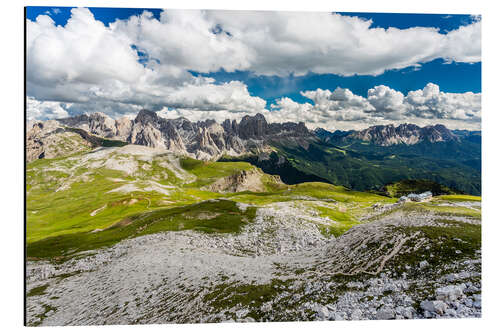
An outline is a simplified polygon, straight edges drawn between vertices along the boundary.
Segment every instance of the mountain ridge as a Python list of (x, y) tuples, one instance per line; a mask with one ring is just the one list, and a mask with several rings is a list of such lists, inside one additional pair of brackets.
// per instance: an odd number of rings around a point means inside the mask
[(145, 109), (140, 111), (133, 120), (124, 117), (115, 120), (101, 113), (96, 113), (61, 119), (56, 120), (63, 125), (80, 128), (94, 134), (107, 138), (123, 140), (129, 143), (158, 148), (164, 148), (170, 151), (186, 155), (200, 160), (214, 160), (224, 155), (235, 156), (251, 152), (267, 150), (267, 141), (292, 139), (301, 144), (307, 144), (307, 140), (313, 139), (314, 135), (307, 128), (304, 123), (268, 123), (263, 115), (245, 116), (239, 122), (227, 119), (220, 124), (211, 119), (202, 121), (192, 122), (185, 118), (168, 119), (160, 117), (154, 112)]
[(375, 125), (359, 131), (354, 130), (344, 131), (337, 130), (332, 132), (322, 128), (315, 128), (314, 133), (325, 142), (338, 143), (346, 142), (350, 140), (358, 140), (375, 144), (381, 146), (388, 146), (400, 144), (412, 145), (424, 142), (436, 143), (437, 142), (460, 141), (464, 136), (475, 135), (481, 135), (481, 131), (455, 130), (450, 130), (444, 124), (429, 125), (422, 127), (409, 123), (404, 123), (397, 126), (393, 124), (383, 125)]
[(246, 115), (239, 121), (227, 119), (220, 123), (212, 119), (201, 121), (193, 122), (183, 117), (172, 119), (162, 118), (154, 112), (144, 109), (133, 119), (123, 117), (115, 120), (100, 112), (55, 120), (63, 125), (80, 128), (92, 134), (136, 144), (154, 147), (161, 147), (176, 152), (184, 153), (192, 157), (200, 159), (216, 159), (224, 155), (235, 156), (247, 153), (253, 150), (265, 150), (267, 141), (286, 139), (299, 139), (297, 143), (307, 145), (307, 141), (318, 138), (326, 142), (340, 143), (352, 140), (359, 140), (381, 146), (388, 146), (400, 144), (413, 145), (424, 141), (432, 143), (438, 142), (459, 141), (470, 133), (477, 135), (477, 131), (456, 130), (452, 131), (441, 124), (429, 125), (422, 127), (409, 123), (401, 124), (397, 126), (393, 124), (371, 126), (362, 130), (339, 131), (331, 132), (322, 128), (310, 130), (306, 127), (304, 122), (298, 122), (268, 123), (265, 117), (259, 113), (252, 116)]

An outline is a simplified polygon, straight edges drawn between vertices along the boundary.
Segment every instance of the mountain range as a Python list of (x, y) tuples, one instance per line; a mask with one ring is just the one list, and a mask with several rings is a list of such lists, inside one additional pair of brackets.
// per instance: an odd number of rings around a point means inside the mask
[(245, 116), (239, 121), (226, 119), (221, 125), (214, 120), (192, 122), (185, 118), (169, 119), (161, 118), (154, 112), (143, 110), (138, 113), (135, 119), (122, 118), (115, 120), (101, 113), (88, 114), (64, 119), (58, 119), (59, 123), (65, 126), (83, 129), (93, 134), (107, 138), (125, 141), (129, 143), (157, 148), (163, 148), (176, 153), (185, 155), (202, 160), (214, 160), (224, 155), (236, 156), (251, 152), (259, 152), (268, 148), (268, 144), (277, 140), (290, 140), (299, 144), (304, 144), (309, 140), (314, 139), (314, 134), (309, 131), (304, 123), (268, 123), (263, 115)]
[(288, 138), (313, 139), (319, 138), (327, 142), (347, 142), (351, 140), (359, 140), (373, 143), (382, 146), (388, 146), (400, 144), (413, 145), (422, 142), (436, 142), (459, 141), (461, 136), (468, 135), (469, 131), (457, 131), (458, 135), (441, 124), (422, 127), (412, 124), (402, 124), (396, 127), (392, 124), (372, 126), (360, 131), (340, 131), (330, 132), (320, 127), (313, 131), (308, 130), (303, 122), (268, 123), (263, 115), (245, 116), (239, 121), (226, 119), (221, 125), (214, 120), (192, 122), (185, 118), (169, 119), (161, 118), (154, 112), (143, 110), (132, 120), (125, 117), (115, 120), (102, 113), (85, 114), (73, 117), (58, 120), (62, 125), (84, 129), (90, 133), (107, 138), (122, 140), (130, 143), (155, 147), (161, 147), (172, 151), (193, 154), (200, 159), (211, 159), (219, 157), (221, 154), (238, 155), (258, 145), (256, 141), (262, 141), (263, 146), (267, 142)]
[(347, 131), (338, 130), (333, 132), (318, 127), (314, 131), (315, 135), (324, 141), (339, 144), (358, 140), (371, 143), (382, 146), (389, 146), (402, 144), (409, 145), (414, 145), (423, 142), (435, 143), (438, 142), (460, 142), (463, 140), (472, 140), (480, 143), (481, 139), (481, 131), (455, 130), (450, 130), (441, 124), (431, 125), (420, 127), (414, 124), (405, 123), (395, 127), (393, 124), (372, 126), (360, 131), (351, 130)]
[(332, 133), (320, 128), (315, 130), (315, 133), (327, 141), (336, 139), (345, 142), (349, 140), (359, 140), (373, 143), (377, 145), (388, 146), (400, 144), (413, 145), (424, 141), (432, 143), (438, 142), (455, 141), (459, 140), (458, 136), (441, 124), (420, 127), (414, 124), (408, 124), (404, 123), (396, 127), (392, 124), (386, 125), (376, 125), (360, 131), (337, 131)]
[(465, 193), (479, 194), (481, 187), (481, 133), (477, 131), (453, 131), (440, 124), (422, 127), (413, 124), (389, 125), (376, 125), (360, 131), (339, 131), (331, 132), (321, 128), (311, 131), (302, 122), (268, 123), (263, 115), (245, 116), (239, 121), (227, 119), (220, 124), (213, 120), (193, 122), (185, 118), (167, 119), (160, 117), (154, 112), (142, 109), (133, 120), (125, 117), (115, 120), (102, 113), (98, 113), (36, 123), (27, 133), (27, 162), (44, 157), (53, 157), (90, 146), (134, 144), (163, 149), (182, 155), (201, 160), (247, 161), (261, 168), (265, 172), (281, 176), (284, 182), (292, 184), (307, 181), (322, 181), (359, 190), (376, 190), (389, 183), (405, 179), (423, 179), (434, 181)]

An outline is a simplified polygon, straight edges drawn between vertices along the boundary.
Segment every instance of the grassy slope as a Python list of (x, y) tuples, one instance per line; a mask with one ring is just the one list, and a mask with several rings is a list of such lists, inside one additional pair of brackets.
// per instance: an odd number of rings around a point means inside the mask
[(87, 152), (91, 150), (91, 148), (86, 140), (76, 133), (65, 132), (63, 133), (59, 133), (54, 135), (54, 141), (50, 141), (47, 143), (46, 150), (51, 152), (51, 156), (67, 156), (72, 154), (76, 152)]
[[(47, 237), (70, 233), (93, 230), (99, 228), (104, 228), (128, 215), (150, 209), (158, 208), (162, 206), (160, 202), (163, 198), (159, 193), (151, 192), (146, 195), (140, 192), (134, 193), (108, 192), (120, 186), (121, 182), (115, 182), (110, 178), (119, 178), (133, 180), (121, 172), (102, 168), (91, 173), (92, 181), (78, 181), (72, 184), (69, 189), (56, 192), (62, 181), (68, 181), (86, 172), (84, 168), (72, 174), (54, 171), (44, 171), (44, 166), (50, 166), (55, 161), (47, 160), (40, 160), (28, 165), (27, 172), (28, 193), (27, 200), (27, 239), (28, 243)], [(90, 214), (103, 206), (107, 205), (106, 209), (94, 216)], [(138, 201), (132, 205), (128, 204), (132, 198)]]
[[(207, 232), (238, 232), (241, 226), (252, 221), (256, 209), (241, 211), (234, 204), (238, 202), (261, 206), (276, 202), (291, 201), (301, 202), (317, 212), (319, 216), (326, 217), (338, 222), (330, 226), (318, 226), (327, 234), (340, 235), (354, 225), (359, 223), (359, 217), (368, 211), (373, 203), (392, 204), (397, 200), (370, 193), (353, 191), (340, 186), (323, 183), (304, 183), (290, 186), (277, 183), (273, 178), (267, 175), (262, 176), (268, 192), (259, 193), (245, 192), (223, 194), (200, 190), (201, 187), (220, 178), (255, 167), (246, 162), (205, 162), (186, 158), (180, 159), (180, 165), (192, 178), (182, 179), (165, 163), (167, 156), (157, 156), (150, 161), (144, 161), (133, 156), (124, 156), (129, 160), (137, 161), (137, 171), (132, 175), (101, 167), (93, 169), (85, 165), (77, 166), (84, 154), (65, 158), (38, 160), (27, 165), (27, 246), (28, 256), (45, 258), (64, 255), (111, 245), (124, 239), (154, 232), (192, 229)], [(132, 183), (139, 187), (146, 187), (151, 179), (161, 186), (170, 186), (167, 194), (153, 191), (108, 192), (128, 183)], [(479, 214), (475, 211), (462, 207), (438, 207), (429, 203), (424, 209), (437, 209), (454, 213)], [(443, 196), (446, 201), (468, 200), (469, 196)], [(67, 189), (56, 191), (66, 182), (74, 180)], [(213, 202), (206, 202), (210, 199), (227, 199)], [(106, 229), (98, 232), (91, 232), (97, 229)], [(87, 177), (87, 181), (78, 178)]]
[(211, 183), (219, 178), (231, 175), (242, 170), (249, 170), (253, 168), (250, 164), (243, 162), (218, 162), (202, 161), (190, 158), (182, 158), (180, 163), (183, 169), (195, 175), (198, 179), (194, 182), (190, 183), (190, 187), (197, 188)]
[(82, 232), (70, 233), (54, 237), (49, 237), (28, 244), (27, 253), (28, 257), (47, 258), (59, 257), (76, 253), (82, 251), (91, 250), (105, 246), (110, 246), (124, 239), (164, 231), (196, 230), (204, 232), (218, 232), (222, 233), (233, 232), (238, 232), (243, 225), (254, 219), (256, 208), (250, 208), (242, 212), (233, 201), (223, 200), (218, 200), (211, 202), (207, 201), (191, 205), (173, 208), (161, 209), (149, 212), (132, 215), (99, 232)]
[[(62, 158), (37, 160), (27, 165), (27, 236), (28, 257), (44, 257), (59, 256), (72, 251), (81, 251), (113, 244), (125, 238), (160, 231), (194, 229), (202, 231), (237, 232), (242, 222), (252, 221), (255, 208), (240, 213), (235, 204), (236, 200), (207, 204), (204, 200), (222, 198), (228, 195), (200, 190), (200, 187), (239, 171), (254, 168), (251, 164), (241, 162), (231, 163), (203, 162), (187, 158), (180, 161), (180, 166), (192, 176), (188, 179), (180, 179), (165, 163), (167, 156), (157, 156), (151, 161), (144, 161), (134, 156), (116, 156), (112, 154), (104, 159), (124, 157), (137, 163), (137, 170), (132, 176), (120, 171), (99, 167), (94, 169), (78, 164), (85, 154)], [(178, 209), (193, 212), (200, 208), (220, 214), (212, 219), (185, 218), (184, 213), (176, 213)], [(156, 191), (146, 191), (152, 179), (161, 186), (168, 186), (168, 193), (160, 193)], [(132, 184), (142, 190), (127, 192), (109, 192), (125, 184)], [(270, 190), (281, 187), (265, 174), (263, 181)], [(134, 222), (132, 227), (120, 226), (106, 229), (125, 219), (130, 219)], [(156, 213), (168, 218), (169, 223), (158, 223)], [(149, 219), (155, 219), (154, 223), (147, 219), (137, 217), (152, 214)], [(148, 225), (145, 231), (136, 232), (137, 228), (143, 227)], [(70, 183), (66, 189), (59, 190), (64, 183)], [(204, 209), (205, 205), (211, 205), (210, 209)], [(105, 229), (98, 232), (91, 232), (97, 229)]]
[(439, 197), (442, 198), (440, 199), (451, 201), (481, 201), (481, 196), (463, 195), (443, 195)]
[[(62, 162), (64, 166), (70, 167), (76, 164), (77, 160), (73, 161), (69, 158), (47, 159), (38, 160), (27, 165), (27, 220), (28, 224), (27, 239), (29, 243), (48, 237), (78, 232), (83, 232), (105, 228), (125, 217), (137, 213), (167, 207), (190, 204), (204, 200), (221, 197), (221, 194), (198, 190), (201, 183), (209, 183), (220, 177), (224, 177), (240, 169), (253, 167), (245, 163), (225, 163), (217, 166), (211, 163), (196, 166), (193, 173), (201, 178), (192, 183), (181, 186), (182, 181), (176, 177), (172, 170), (160, 166), (162, 157), (149, 163), (137, 160), (139, 171), (131, 177), (120, 171), (101, 168), (90, 170), (85, 167), (78, 168), (72, 172), (55, 171)], [(152, 191), (134, 191), (130, 193), (116, 192), (108, 192), (130, 182), (146, 182), (155, 178), (160, 185), (177, 186), (167, 195)], [(90, 181), (75, 181), (65, 190), (57, 191), (61, 184), (89, 172)], [(93, 216), (90, 214), (105, 205), (107, 207)], [(146, 163), (147, 169), (143, 167)]]

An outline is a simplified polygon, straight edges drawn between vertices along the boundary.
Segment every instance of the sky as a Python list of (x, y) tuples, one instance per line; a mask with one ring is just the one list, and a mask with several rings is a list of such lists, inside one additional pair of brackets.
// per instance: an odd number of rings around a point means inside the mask
[(481, 17), (468, 15), (312, 12), (276, 12), (107, 8), (29, 7), (26, 12), (26, 31), (27, 117), (29, 121), (63, 118), (84, 113), (102, 112), (114, 118), (132, 117), (143, 108), (150, 109), (167, 118), (185, 117), (193, 121), (212, 119), (219, 121), (262, 113), (269, 122), (302, 121), (311, 129), (321, 127), (330, 130), (360, 129), (379, 124), (415, 123), (422, 126), (439, 123), (453, 129), (481, 129)]

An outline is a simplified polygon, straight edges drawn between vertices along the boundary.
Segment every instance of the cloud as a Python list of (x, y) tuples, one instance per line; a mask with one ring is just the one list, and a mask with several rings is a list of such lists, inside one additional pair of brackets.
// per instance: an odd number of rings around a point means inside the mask
[(455, 30), (451, 31), (445, 35), (442, 47), (442, 57), (449, 62), (455, 61), (458, 62), (472, 63), (480, 61), (481, 57), (481, 23), (480, 18), (477, 18), (475, 22), (466, 26), (462, 26)]
[(448, 119), (461, 120), (475, 122), (480, 122), (481, 118), (481, 94), (468, 92), (463, 94), (441, 92), (439, 86), (429, 82), (424, 89), (409, 92), (405, 99), (405, 103), (408, 107), (408, 113), (420, 118), (435, 119)]
[(383, 85), (380, 85), (368, 90), (367, 97), (368, 102), (372, 105), (374, 111), (371, 115), (381, 117), (393, 120), (397, 120), (402, 118), (407, 108), (407, 107), (404, 103), (404, 95), (400, 92)]
[(311, 99), (314, 103), (298, 103), (288, 98), (281, 98), (272, 105), (271, 119), (293, 119), (293, 121), (304, 121), (310, 128), (323, 127), (331, 129), (360, 129), (376, 124), (403, 123), (407, 122), (422, 125), (434, 124), (438, 122), (454, 128), (462, 128), (479, 129), (481, 119), (481, 94), (468, 92), (464, 93), (443, 93), (436, 84), (428, 83), (423, 89), (409, 92), (406, 96), (400, 92), (383, 85), (377, 86), (368, 90), (366, 98), (354, 94), (348, 89), (337, 88), (333, 91), (318, 89), (314, 91), (301, 92), (302, 95)]
[(185, 116), (193, 120), (239, 118), (247, 114), (262, 113), (272, 121), (305, 121), (309, 126), (352, 127), (394, 121), (442, 119), (448, 121), (477, 124), (480, 120), (480, 94), (454, 94), (441, 92), (433, 84), (405, 95), (386, 86), (376, 86), (369, 90), (366, 97), (355, 95), (348, 89), (339, 87), (333, 91), (320, 89), (300, 92), (312, 102), (298, 103), (286, 97), (273, 102), (269, 111), (263, 98), (251, 96), (244, 82), (235, 81), (219, 84), (212, 78), (193, 75), (193, 71), (204, 72), (246, 70), (259, 74), (284, 76), (305, 74), (309, 72), (346, 75), (363, 74), (376, 75), (390, 69), (412, 66), (438, 58), (460, 62), (476, 62), (481, 60), (480, 45), (481, 19), (444, 34), (433, 28), (385, 29), (372, 27), (372, 21), (331, 13), (315, 13), (163, 10), (158, 20), (149, 12), (104, 26), (87, 8), (73, 8), (66, 26), (57, 26), (49, 15), (40, 15), (33, 21), (27, 20), (27, 77), (28, 113), (30, 119), (46, 119), (87, 112), (104, 112), (112, 116), (131, 115), (143, 107), (159, 112), (166, 117)]
[[(35, 22), (28, 21), (27, 48), (27, 87), (28, 95), (39, 101), (72, 103), (72, 107), (67, 109), (68, 113), (101, 111), (113, 115), (127, 114), (140, 108), (148, 108), (156, 111), (165, 108), (189, 109), (195, 111), (219, 111), (256, 113), (263, 110), (266, 103), (262, 98), (251, 96), (243, 83), (236, 81), (216, 85), (214, 79), (194, 76), (184, 68), (167, 63), (162, 64), (152, 61), (145, 66), (139, 62), (139, 49), (133, 48), (128, 35), (114, 31), (95, 19), (87, 8), (76, 8), (71, 11), (72, 15), (64, 27), (57, 26), (49, 16), (43, 15), (38, 16)], [(40, 119), (45, 118), (44, 114), (39, 114)]]
[[(270, 110), (265, 108), (265, 101), (248, 95), (245, 84), (235, 81), (223, 85), (221, 90), (219, 86), (213, 86), (211, 90), (200, 92), (207, 87), (194, 86), (185, 88), (177, 94), (170, 96), (167, 104), (176, 104), (175, 108), (164, 106), (157, 110), (159, 115), (170, 119), (184, 117), (192, 121), (200, 121), (211, 119), (221, 122), (227, 119), (240, 119), (244, 116), (262, 113), (269, 122), (305, 122), (309, 128), (323, 127), (331, 130), (338, 129), (362, 129), (372, 125), (389, 124), (412, 123), (423, 126), (440, 123), (452, 128), (480, 130), (481, 120), (481, 94), (468, 92), (464, 93), (443, 93), (436, 84), (429, 83), (422, 89), (411, 91), (405, 96), (400, 92), (383, 85), (368, 89), (367, 98), (354, 94), (348, 89), (338, 87), (333, 91), (319, 89), (312, 91), (303, 91), (301, 94), (313, 102), (299, 103), (287, 97), (277, 99), (271, 106)], [(51, 119), (98, 111), (103, 112), (115, 118), (126, 116), (133, 118), (142, 107), (141, 105), (105, 101), (82, 103), (43, 102), (28, 96), (28, 119)]]
[(253, 97), (249, 95), (246, 85), (238, 81), (232, 81), (219, 85), (212, 84), (196, 85), (188, 85), (180, 89), (165, 97), (165, 103), (171, 107), (176, 108), (206, 111), (230, 110), (235, 113), (258, 111), (264, 110), (266, 105), (266, 101), (258, 97)]
[(365, 113), (374, 110), (373, 106), (364, 98), (354, 94), (348, 89), (338, 87), (333, 91), (318, 89), (314, 91), (309, 91), (301, 92), (302, 95), (310, 99), (314, 102), (314, 109), (321, 114), (324, 118), (338, 120), (343, 120), (352, 121), (366, 119)]
[(274, 122), (292, 121), (297, 122), (304, 121), (310, 128), (319, 127), (330, 127), (345, 123), (351, 126), (358, 123), (362, 124), (370, 119), (370, 112), (375, 109), (365, 98), (354, 94), (348, 89), (338, 87), (333, 91), (319, 89), (312, 91), (304, 91), (300, 93), (304, 96), (311, 99), (313, 103), (298, 103), (287, 97), (281, 98), (275, 101), (271, 106), (271, 111), (267, 117), (269, 121)]
[(55, 102), (45, 102), (39, 101), (31, 97), (27, 97), (27, 121), (38, 120), (44, 120), (60, 118), (68, 117), (68, 113), (65, 108), (69, 106), (63, 103)]
[(114, 23), (110, 24), (110, 28), (115, 34), (127, 39), (130, 44), (136, 45), (139, 49), (163, 64), (169, 64), (183, 69), (201, 72), (210, 72), (217, 71), (222, 68), (229, 71), (249, 69), (255, 57), (254, 51), (247, 46), (244, 41), (224, 33), (215, 33), (219, 26), (217, 21), (210, 17), (210, 12), (194, 10), (168, 10), (161, 13), (159, 21), (151, 13), (146, 11), (141, 16), (133, 16), (126, 20), (118, 20)]
[(283, 121), (298, 122), (302, 121), (309, 124), (320, 123), (324, 117), (319, 113), (313, 110), (314, 106), (309, 103), (298, 103), (287, 97), (279, 98), (274, 104), (271, 104), (271, 110), (273, 111), (266, 115), (266, 119), (270, 122), (285, 122)]
[(158, 20), (148, 13), (126, 20), (117, 21), (111, 25), (114, 31), (129, 36), (131, 42), (161, 62), (200, 72), (247, 70), (263, 75), (274, 75), (285, 76), (291, 73), (302, 75), (309, 72), (345, 75), (378, 75), (389, 69), (399, 69), (420, 64), (440, 58), (458, 62), (478, 62), (481, 58), (481, 21), (477, 20), (468, 25), (446, 33), (441, 33), (437, 28), (415, 27), (404, 29), (391, 28), (385, 29), (372, 27), (372, 21), (356, 17), (345, 16), (335, 13), (223, 11), (166, 10)]
[(271, 111), (268, 117), (270, 121), (281, 122), (284, 120), (297, 122), (302, 121), (310, 128), (320, 127), (333, 128), (354, 127), (358, 124), (363, 124), (366, 128), (366, 122), (370, 120), (370, 112), (374, 110), (373, 106), (363, 97), (354, 94), (348, 89), (344, 89), (339, 87), (332, 91), (319, 89), (312, 91), (307, 91), (301, 92), (302, 95), (312, 100), (314, 103), (298, 103), (287, 97), (281, 98), (271, 105)]
[(85, 8), (71, 10), (72, 15), (64, 27), (56, 26), (53, 20), (47, 15), (39, 15), (35, 22), (27, 20), (27, 67), (28, 79), (35, 84), (56, 86), (72, 82), (84, 84), (101, 84), (108, 80), (118, 80), (131, 83), (136, 81), (144, 74), (145, 68), (138, 63), (138, 56), (126, 41), (112, 33), (102, 22), (95, 20), (91, 12)]

